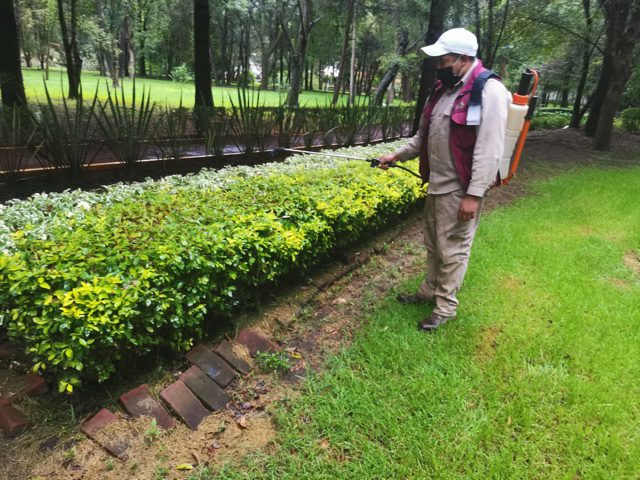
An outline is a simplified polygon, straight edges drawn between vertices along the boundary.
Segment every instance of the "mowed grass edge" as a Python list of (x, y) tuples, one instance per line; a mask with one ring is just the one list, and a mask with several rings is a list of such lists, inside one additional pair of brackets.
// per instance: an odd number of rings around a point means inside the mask
[[(194, 82), (190, 81), (183, 83), (166, 80), (139, 77), (135, 80), (138, 99), (143, 89), (151, 92), (151, 100), (156, 102), (160, 106), (178, 107), (182, 97), (182, 105), (187, 108), (192, 108), (194, 104), (195, 92)], [(46, 102), (44, 71), (26, 68), (22, 70), (27, 98), (30, 103)], [(98, 98), (104, 101), (107, 97), (107, 87), (113, 91), (114, 89), (110, 78), (102, 77), (95, 71), (82, 71), (81, 81), (84, 97), (91, 99), (98, 86)], [(68, 81), (65, 69), (51, 69), (46, 85), (53, 100), (60, 100), (68, 94)], [(212, 84), (212, 90), (215, 106), (231, 108), (232, 103), (238, 105), (238, 91), (236, 86), (219, 86)], [(332, 91), (315, 91), (301, 91), (299, 103), (301, 107), (325, 107), (331, 103)], [(259, 91), (259, 101), (266, 106), (279, 106), (286, 100), (287, 91)], [(133, 81), (128, 78), (119, 79), (125, 90), (127, 101), (131, 100)], [(345, 105), (348, 99), (348, 95), (341, 95), (339, 104)], [(259, 90), (255, 89), (255, 99), (257, 103)], [(396, 100), (393, 105), (403, 105), (402, 101)], [(364, 102), (366, 97), (362, 97), (358, 102)], [(120, 86), (115, 89), (119, 94)]]
[[(589, 168), (537, 184), (535, 196), (520, 199), (514, 206), (487, 214), (478, 232), (465, 285), (460, 294), (459, 318), (432, 336), (416, 331), (415, 324), (427, 311), (398, 304), (391, 295), (382, 304), (352, 345), (330, 361), (326, 372), (309, 380), (302, 397), (282, 406), (276, 418), (280, 430), (275, 455), (256, 455), (240, 465), (229, 466), (215, 473), (215, 478), (363, 478), (638, 478), (640, 474), (640, 273), (624, 261), (640, 250), (640, 203), (636, 200), (640, 185), (640, 168), (614, 170)], [(191, 478), (214, 478), (212, 471), (202, 470)], [(405, 288), (415, 288), (420, 279), (415, 277)]]

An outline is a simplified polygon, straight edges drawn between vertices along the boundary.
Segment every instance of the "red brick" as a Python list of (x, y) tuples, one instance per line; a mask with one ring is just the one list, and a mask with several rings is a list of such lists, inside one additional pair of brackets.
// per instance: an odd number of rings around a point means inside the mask
[(18, 410), (12, 406), (7, 406), (5, 407), (0, 407), (0, 429), (6, 437), (13, 437), (19, 434), (25, 430), (29, 424), (27, 418)]
[(120, 401), (127, 412), (136, 417), (144, 416), (148, 416), (156, 419), (157, 425), (165, 429), (170, 429), (175, 427), (175, 421), (160, 402), (151, 396), (149, 387), (146, 383), (120, 396)]
[[(92, 417), (81, 426), (81, 430), (109, 453), (117, 458), (124, 460), (128, 458), (127, 451), (131, 444), (130, 439), (124, 438), (107, 438), (100, 434), (101, 430), (112, 423), (119, 421), (119, 418), (109, 410), (104, 408)], [(126, 437), (133, 435), (129, 432), (122, 434)]]
[(217, 355), (203, 345), (198, 345), (189, 351), (186, 355), (187, 360), (198, 367), (223, 388), (225, 388), (233, 379), (236, 375), (235, 371), (223, 360)]
[(165, 403), (182, 419), (187, 426), (193, 430), (197, 430), (198, 426), (204, 418), (210, 413), (189, 389), (180, 379), (161, 391), (160, 396)]
[(236, 340), (239, 343), (246, 346), (251, 356), (255, 356), (259, 352), (275, 352), (279, 350), (279, 347), (267, 338), (250, 329), (246, 329), (239, 334)]
[(25, 377), (24, 386), (21, 393), (27, 396), (36, 396), (44, 394), (48, 391), (48, 386), (42, 377), (32, 373), (30, 373)]
[(105, 426), (118, 420), (118, 417), (109, 410), (104, 408), (88, 420), (82, 424), (81, 429), (82, 432), (91, 437), (95, 436), (96, 433)]
[(244, 375), (248, 374), (251, 370), (251, 365), (243, 359), (234, 353), (232, 345), (229, 341), (225, 340), (215, 348), (215, 353), (220, 356), (230, 365), (236, 370), (240, 373)]
[(223, 389), (200, 370), (197, 366), (193, 365), (188, 370), (181, 374), (180, 378), (187, 386), (198, 398), (206, 407), (214, 411), (224, 408), (230, 399)]

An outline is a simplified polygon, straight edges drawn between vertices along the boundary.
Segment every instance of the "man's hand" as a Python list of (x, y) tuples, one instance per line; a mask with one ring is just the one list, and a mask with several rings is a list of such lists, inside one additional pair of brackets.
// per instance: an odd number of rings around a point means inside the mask
[(465, 195), (460, 205), (458, 212), (458, 219), (462, 221), (468, 221), (472, 219), (477, 215), (481, 199), (482, 198), (470, 195)]
[(398, 161), (398, 157), (394, 154), (393, 153), (389, 153), (379, 157), (378, 159), (380, 163), (378, 167), (386, 171), (389, 167), (389, 165)]

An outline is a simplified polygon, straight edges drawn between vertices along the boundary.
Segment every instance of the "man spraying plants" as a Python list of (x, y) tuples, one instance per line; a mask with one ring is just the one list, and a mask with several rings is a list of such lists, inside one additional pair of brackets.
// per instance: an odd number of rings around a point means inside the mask
[[(420, 176), (428, 186), (425, 210), (426, 217), (425, 242), (428, 253), (426, 275), (417, 292), (397, 296), (402, 303), (433, 304), (432, 313), (418, 323), (418, 328), (423, 331), (433, 331), (455, 317), (458, 304), (457, 295), (466, 273), (472, 242), (480, 220), (480, 214), (486, 194), (493, 185), (508, 182), (515, 172), (518, 160), (511, 155), (517, 142), (517, 157), (521, 152), (527, 129), (521, 129), (533, 110), (534, 102), (529, 100), (529, 82), (522, 83), (517, 94), (512, 97), (496, 74), (484, 68), (481, 61), (476, 58), (478, 43), (474, 34), (462, 28), (455, 28), (443, 33), (436, 43), (420, 49), (428, 56), (437, 57), (437, 83), (434, 91), (425, 106), (418, 131), (402, 148), (379, 157), (379, 166), (384, 169), (406, 160), (420, 156)], [(535, 72), (527, 72), (529, 81)]]

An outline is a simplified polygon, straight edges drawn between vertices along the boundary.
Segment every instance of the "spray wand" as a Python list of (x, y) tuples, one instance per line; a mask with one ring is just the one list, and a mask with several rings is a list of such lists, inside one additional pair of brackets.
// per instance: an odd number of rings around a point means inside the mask
[[(291, 152), (301, 154), (310, 154), (327, 156), (352, 160), (356, 160), (365, 161), (369, 163), (371, 167), (377, 167), (381, 164), (378, 158), (366, 158), (354, 156), (334, 153), (309, 151), (296, 149), (284, 148), (276, 148), (272, 150), (272, 155), (277, 155), (283, 152)], [(421, 180), (421, 176), (413, 171), (394, 162), (386, 165), (392, 168), (397, 168), (407, 172)]]

